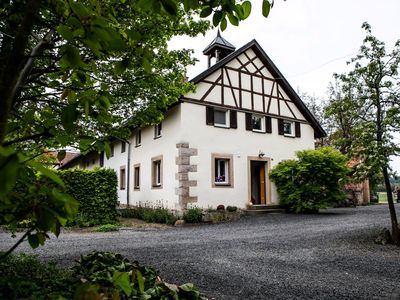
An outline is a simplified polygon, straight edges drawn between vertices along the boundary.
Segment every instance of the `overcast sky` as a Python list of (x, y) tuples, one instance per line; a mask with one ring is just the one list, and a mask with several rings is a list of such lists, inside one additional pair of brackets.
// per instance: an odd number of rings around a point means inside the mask
[[(366, 0), (286, 0), (275, 0), (275, 4), (268, 18), (263, 18), (261, 14), (261, 0), (252, 0), (253, 7), (251, 16), (237, 27), (230, 25), (221, 35), (238, 49), (251, 40), (255, 38), (295, 90), (299, 90), (322, 99), (327, 99), (326, 90), (334, 72), (341, 73), (346, 71), (346, 62), (358, 52), (366, 33), (361, 27), (362, 23), (366, 21), (371, 25), (373, 34), (385, 43), (389, 50), (400, 37), (400, 0), (384, 0), (380, 1)], [(193, 38), (182, 37), (174, 39), (171, 43), (171, 48), (191, 48), (195, 50), (195, 56), (199, 61), (196, 65), (188, 69), (188, 75), (191, 79), (207, 68), (207, 60), (201, 51), (216, 37), (216, 30), (211, 30), (206, 35)], [(400, 173), (400, 159), (395, 164), (395, 168)]]

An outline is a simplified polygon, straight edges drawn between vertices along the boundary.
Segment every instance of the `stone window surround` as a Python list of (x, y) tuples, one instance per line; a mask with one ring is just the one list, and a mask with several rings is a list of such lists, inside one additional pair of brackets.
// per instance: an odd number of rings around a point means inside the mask
[[(163, 186), (163, 155), (158, 155), (160, 156), (152, 157), (151, 160), (151, 177), (152, 189), (161, 189)], [(156, 161), (160, 161), (160, 182), (159, 186), (156, 182), (156, 177), (155, 162), (158, 162)]]
[(122, 166), (120, 166), (119, 184), (120, 191), (121, 190), (125, 190), (126, 188), (126, 166), (124, 165)]
[[(133, 184), (134, 186), (134, 190), (138, 191), (140, 190), (140, 163), (138, 163), (133, 165), (134, 175), (134, 180)], [(138, 178), (135, 176), (137, 176), (136, 171), (137, 168), (139, 170), (138, 173)], [(139, 184), (136, 184), (137, 183)]]
[[(234, 186), (234, 180), (233, 161), (233, 156), (232, 154), (220, 153), (211, 153), (211, 187), (214, 188), (233, 188)], [(223, 183), (219, 184), (215, 182), (215, 160), (217, 159), (223, 159), (228, 160), (228, 167), (229, 177), (228, 175), (229, 182), (227, 183)]]

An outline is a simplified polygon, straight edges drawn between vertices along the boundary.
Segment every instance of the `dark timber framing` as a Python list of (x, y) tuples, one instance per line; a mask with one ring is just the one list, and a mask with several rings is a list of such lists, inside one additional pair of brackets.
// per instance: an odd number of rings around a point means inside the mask
[[(181, 101), (196, 102), (196, 103), (203, 102), (206, 98), (216, 86), (220, 86), (221, 90), (221, 104), (225, 107), (233, 107), (226, 104), (226, 99), (224, 99), (225, 89), (231, 91), (235, 105), (233, 108), (239, 111), (249, 111), (243, 105), (243, 97), (242, 92), (249, 92), (251, 95), (251, 107), (254, 111), (254, 95), (260, 95), (264, 101), (262, 111), (257, 111), (257, 113), (262, 113), (282, 118), (281, 113), (281, 100), (287, 106), (292, 117), (283, 116), (284, 118), (297, 121), (303, 123), (308, 123), (314, 128), (315, 138), (327, 136), (325, 132), (315, 118), (302, 101), (272, 61), (256, 41), (253, 40), (229, 55), (228, 55), (190, 81), (195, 84), (203, 82), (211, 85), (200, 100), (182, 96)], [(291, 101), (297, 108), (304, 117), (306, 121), (298, 119), (290, 106), (279, 89), (279, 85)], [(250, 75), (250, 80), (251, 90), (243, 89), (242, 74)], [(261, 78), (262, 88), (262, 92), (256, 92), (252, 91), (254, 84), (254, 78)], [(238, 72), (238, 87), (233, 87), (229, 70)], [(221, 69), (221, 75), (213, 82), (204, 79), (219, 69)], [(265, 94), (265, 89), (264, 85), (265, 81), (272, 81), (272, 86), (270, 94)], [(278, 113), (271, 113), (271, 103), (274, 99), (277, 103)], [(225, 65), (234, 60), (240, 64), (240, 67), (236, 69)], [(244, 64), (239, 57), (242, 53), (249, 60)], [(265, 68), (272, 76), (272, 78), (264, 75), (261, 71)], [(251, 57), (245, 52), (250, 49), (254, 51), (255, 56)], [(257, 58), (262, 62), (263, 66), (258, 68), (255, 62)], [(255, 72), (250, 72), (248, 68), (250, 64), (255, 68)], [(236, 99), (235, 90), (238, 90), (239, 99)], [(224, 70), (225, 70), (227, 80), (224, 80)], [(210, 104), (219, 106), (218, 104), (211, 102)], [(276, 89), (276, 96), (272, 94)], [(265, 100), (269, 100), (267, 105)]]

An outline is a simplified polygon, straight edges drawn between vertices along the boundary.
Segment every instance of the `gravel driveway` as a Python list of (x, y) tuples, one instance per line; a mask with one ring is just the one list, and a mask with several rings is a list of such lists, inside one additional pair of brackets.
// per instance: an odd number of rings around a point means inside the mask
[[(95, 250), (108, 250), (118, 252), (133, 260), (138, 260), (142, 263), (152, 265), (159, 269), (163, 278), (170, 282), (181, 283), (192, 282), (202, 290), (208, 297), (218, 299), (400, 299), (400, 247), (375, 245), (373, 241), (380, 230), (390, 224), (388, 209), (386, 205), (365, 207), (326, 210), (317, 215), (298, 215), (272, 214), (253, 217), (246, 217), (234, 223), (161, 229), (129, 229), (111, 233), (63, 233), (58, 239), (52, 238), (45, 247), (32, 251), (26, 243), (20, 246), (18, 251), (35, 252), (45, 259), (58, 261), (62, 265), (69, 265), (81, 254)], [(0, 249), (5, 250), (13, 241), (7, 233), (0, 233)], [(400, 211), (400, 204), (395, 207)]]

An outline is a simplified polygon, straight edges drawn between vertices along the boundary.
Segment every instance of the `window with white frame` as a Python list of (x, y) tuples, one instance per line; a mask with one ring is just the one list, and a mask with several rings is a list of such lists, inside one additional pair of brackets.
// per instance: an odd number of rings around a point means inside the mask
[(135, 190), (139, 190), (140, 188), (140, 164), (136, 164), (135, 166), (134, 164), (134, 188)]
[(283, 122), (283, 131), (284, 135), (289, 136), (294, 136), (294, 122), (285, 120)]
[(229, 127), (228, 119), (227, 115), (228, 111), (226, 110), (224, 110), (214, 109), (214, 126), (227, 127)]
[(212, 185), (214, 187), (222, 186), (226, 186), (233, 187), (233, 156), (228, 154), (212, 154), (212, 168), (213, 172)]
[(125, 166), (121, 166), (120, 169), (120, 176), (119, 180), (120, 180), (119, 184), (120, 186), (120, 190), (125, 190), (126, 183), (126, 179)]
[(152, 158), (152, 187), (155, 188), (161, 188), (162, 186), (162, 179), (163, 175), (162, 164), (162, 156), (160, 156)]
[(121, 144), (121, 153), (124, 153), (126, 150), (126, 142), (122, 141)]
[(155, 125), (154, 130), (154, 138), (158, 138), (161, 137), (162, 133), (162, 123), (158, 123), (160, 124)]
[(254, 131), (263, 132), (265, 131), (264, 124), (265, 126), (264, 118), (263, 116), (252, 114), (252, 130)]
[(141, 144), (141, 129), (137, 129), (136, 131), (135, 140), (135, 146), (140, 146)]

